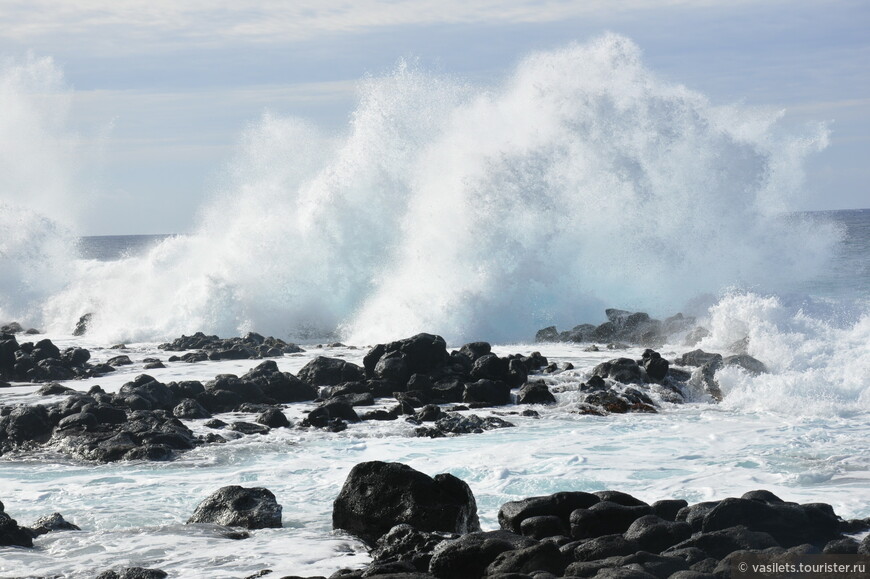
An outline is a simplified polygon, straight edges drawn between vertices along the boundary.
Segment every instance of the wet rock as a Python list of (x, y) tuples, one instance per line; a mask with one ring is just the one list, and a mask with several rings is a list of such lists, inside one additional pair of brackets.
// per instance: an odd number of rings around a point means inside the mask
[(86, 334), (90, 324), (93, 317), (93, 313), (86, 313), (81, 316), (77, 322), (75, 327), (73, 331), (73, 336), (82, 336)]
[(589, 539), (583, 542), (574, 549), (574, 560), (580, 562), (601, 560), (609, 557), (630, 555), (638, 551), (640, 547), (635, 543), (627, 539), (621, 534), (610, 534)]
[(715, 353), (709, 353), (699, 349), (698, 349), (685, 353), (676, 359), (675, 364), (682, 366), (688, 366), (699, 367), (712, 361), (721, 361), (722, 357), (721, 354)]
[(693, 547), (699, 549), (714, 559), (721, 559), (734, 551), (743, 550), (760, 550), (780, 546), (774, 538), (767, 533), (751, 531), (742, 525), (717, 531), (699, 533), (663, 552), (664, 555), (668, 555), (670, 551)]
[(272, 428), (287, 427), (288, 429), (291, 425), (283, 412), (276, 408), (271, 408), (263, 412), (256, 418), (256, 422)]
[(482, 577), (488, 567), (503, 552), (530, 547), (536, 544), (534, 540), (506, 531), (490, 531), (488, 532), (473, 532), (462, 536), (454, 540), (443, 542), (436, 547), (431, 560), (429, 571), (439, 579), (453, 579), (477, 577)]
[(251, 435), (255, 434), (264, 435), (269, 433), (270, 428), (264, 425), (241, 421), (237, 421), (229, 424), (229, 430), (235, 431), (245, 435)]
[(663, 380), (668, 375), (669, 365), (668, 361), (662, 358), (660, 354), (650, 349), (648, 349), (643, 352), (642, 358), (643, 362), (643, 366), (646, 371), (647, 376), (652, 380), (659, 381)]
[(592, 372), (594, 376), (598, 376), (602, 378), (608, 378), (624, 384), (641, 384), (643, 375), (640, 367), (635, 360), (627, 358), (618, 358), (599, 364), (594, 367)]
[(21, 406), (13, 408), (8, 415), (0, 417), (0, 450), (14, 448), (26, 443), (32, 442), (41, 443), (47, 441), (51, 434), (52, 426), (48, 413), (45, 407), (41, 405)]
[(279, 357), (287, 353), (297, 353), (305, 351), (296, 345), (273, 337), (264, 337), (258, 333), (250, 332), (243, 337), (222, 339), (214, 335), (207, 336), (200, 331), (191, 336), (182, 336), (169, 343), (161, 344), (159, 348), (169, 351), (199, 350), (197, 360), (210, 359), (216, 360), (223, 359), (255, 359), (269, 357)]
[(138, 567), (131, 567), (118, 571), (109, 570), (99, 574), (95, 579), (164, 579), (169, 576), (163, 570)]
[(688, 539), (692, 533), (691, 527), (688, 523), (667, 521), (655, 515), (646, 515), (635, 520), (623, 534), (626, 539), (636, 542), (642, 550), (654, 553), (659, 553), (670, 547)]
[(159, 409), (172, 410), (178, 402), (172, 390), (164, 384), (157, 381), (152, 377), (145, 374), (137, 376), (132, 382), (125, 383), (119, 390), (118, 395), (124, 397), (138, 396), (148, 401), (151, 409)]
[(416, 429), (416, 436), (435, 438), (448, 435), (471, 434), (478, 434), (488, 430), (503, 428), (514, 427), (515, 425), (498, 417), (491, 416), (484, 418), (473, 414), (465, 416), (457, 414), (451, 414), (437, 420), (432, 427), (423, 427)]
[(480, 379), (478, 381), (466, 384), (463, 396), (463, 402), (470, 403), (476, 403), (489, 406), (497, 406), (511, 403), (510, 389), (509, 385), (504, 382), (485, 379)]
[(518, 393), (517, 402), (520, 404), (552, 404), (556, 403), (555, 397), (544, 382), (540, 381), (526, 383), (521, 387)]
[(556, 516), (566, 528), (569, 526), (571, 513), (578, 509), (587, 509), (600, 501), (599, 497), (585, 492), (577, 491), (573, 492), (561, 492), (550, 495), (526, 498), (518, 501), (511, 501), (502, 505), (498, 513), (500, 528), (521, 534), (523, 521), (528, 518), (543, 516)]
[(563, 555), (555, 544), (547, 542), (542, 542), (529, 547), (509, 550), (501, 553), (496, 558), (486, 569), (486, 574), (490, 577), (513, 573), (530, 573), (534, 571), (541, 571), (551, 573), (557, 576), (561, 576), (570, 561)]
[(278, 403), (288, 403), (313, 400), (317, 397), (317, 392), (314, 387), (289, 373), (280, 371), (274, 360), (266, 360), (240, 377), (243, 382), (255, 384), (266, 398)]
[(811, 505), (801, 505), (785, 503), (776, 497), (766, 500), (735, 498), (726, 498), (705, 514), (701, 527), (704, 532), (717, 531), (741, 525), (752, 531), (760, 531), (769, 534), (782, 546), (789, 547), (807, 543), (821, 545), (840, 536), (839, 522), (830, 505), (815, 504)]
[(277, 502), (273, 493), (267, 489), (261, 487), (247, 488), (234, 485), (224, 487), (215, 492), (199, 504), (187, 523), (212, 523), (227, 526), (240, 527), (248, 529), (281, 528), (282, 507)]
[(187, 398), (180, 401), (172, 410), (173, 415), (178, 418), (191, 419), (204, 419), (212, 417), (211, 413), (201, 404), (196, 400), (189, 398)]
[(676, 521), (679, 511), (688, 506), (687, 501), (680, 499), (667, 499), (654, 502), (651, 506), (653, 514), (668, 521)]
[(395, 526), (388, 532), (378, 539), (376, 547), (371, 554), (374, 561), (380, 563), (402, 562), (409, 563), (415, 570), (423, 572), (428, 571), (433, 551), (437, 545), (446, 540), (456, 539), (458, 535), (452, 533), (419, 531), (409, 524), (401, 524)]
[(570, 514), (571, 536), (576, 539), (584, 539), (625, 532), (636, 520), (643, 516), (651, 513), (651, 506), (628, 506), (607, 500), (603, 500), (585, 509), (577, 509)]
[(297, 374), (299, 379), (313, 386), (333, 386), (345, 382), (359, 381), (364, 378), (363, 368), (339, 358), (330, 358), (319, 356), (306, 364)]
[(62, 531), (70, 531), (81, 530), (77, 525), (67, 522), (60, 513), (53, 513), (53, 514), (41, 517), (30, 526), (30, 530), (37, 536), (51, 532)]
[(752, 375), (759, 375), (768, 372), (766, 366), (760, 361), (747, 354), (736, 355), (728, 356), (722, 359), (722, 366), (737, 366), (745, 370)]
[(333, 505), (333, 528), (345, 530), (372, 545), (385, 533), (398, 524), (406, 523), (422, 531), (442, 531), (462, 534), (479, 530), (476, 504), (472, 493), (464, 482), (449, 474), (440, 474), (432, 478), (403, 464), (374, 461), (357, 464), (351, 471)]
[(36, 391), (37, 394), (43, 396), (64, 395), (68, 395), (76, 393), (76, 390), (57, 383), (50, 383), (42, 386)]
[(559, 332), (555, 326), (550, 326), (537, 331), (535, 337), (535, 343), (548, 342), (556, 342), (560, 341)]
[(114, 357), (113, 357), (106, 361), (106, 365), (107, 364), (113, 367), (118, 367), (133, 364), (132, 360), (126, 355), (119, 355)]
[(446, 343), (442, 337), (435, 335), (423, 333), (411, 337), (386, 344), (379, 344), (370, 350), (364, 359), (364, 367), (367, 378), (376, 378), (376, 367), (383, 358), (403, 360), (401, 364), (406, 374), (405, 381), (414, 374), (429, 374), (447, 365), (450, 358), (446, 348)]
[(529, 517), (523, 520), (520, 525), (521, 534), (538, 540), (548, 537), (559, 536), (563, 536), (568, 534), (568, 527), (560, 517), (553, 515), (548, 516), (539, 516)]
[(8, 546), (33, 547), (32, 535), (25, 528), (18, 525), (16, 520), (7, 514), (2, 508), (2, 503), (0, 503), (0, 546)]

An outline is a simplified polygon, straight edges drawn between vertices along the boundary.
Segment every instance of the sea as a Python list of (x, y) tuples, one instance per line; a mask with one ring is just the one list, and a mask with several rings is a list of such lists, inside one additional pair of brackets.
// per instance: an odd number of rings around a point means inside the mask
[[(87, 347), (96, 363), (125, 352), (134, 363), (104, 377), (64, 383), (81, 391), (96, 385), (113, 392), (143, 372), (161, 381), (208, 380), (219, 374), (243, 374), (258, 361), (167, 362), (164, 369), (143, 370), (145, 358), (168, 358), (158, 344), (199, 331), (231, 338), (253, 331), (297, 342), (306, 351), (275, 359), (282, 370), (295, 373), (315, 356), (340, 357), (359, 364), (371, 345), (427, 332), (444, 336), (450, 349), (475, 340), (488, 340), (499, 355), (539, 351), (553, 363), (574, 368), (544, 376), (558, 403), (534, 407), (540, 418), (511, 414), (515, 407), (484, 410), (514, 423), (516, 427), (441, 439), (417, 438), (408, 422), (364, 422), (339, 433), (291, 428), (200, 447), (169, 462), (84, 463), (50, 450), (0, 456), (0, 496), (6, 511), (23, 525), (56, 511), (83, 530), (43, 534), (32, 549), (0, 547), (0, 577), (93, 577), (104, 570), (138, 566), (164, 569), (172, 577), (243, 578), (270, 568), (274, 575), (324, 575), (365, 565), (370, 558), (360, 541), (331, 529), (332, 504), (352, 466), (366, 460), (398, 461), (431, 475), (447, 471), (467, 482), (475, 496), (483, 529), (496, 529), (499, 506), (509, 500), (570, 490), (621, 490), (648, 502), (675, 497), (698, 503), (766, 489), (791, 502), (829, 502), (842, 518), (870, 518), (870, 253), (870, 209), (802, 212), (807, 158), (830, 144), (826, 127), (788, 125), (780, 111), (719, 103), (648, 70), (635, 43), (615, 34), (591, 41), (529, 55), (497, 85), (480, 86), (401, 65), (392, 74), (362, 80), (360, 101), (344, 134), (334, 135), (300, 119), (266, 116), (246, 132), (224, 187), (206, 200), (191, 231), (176, 235), (83, 237), (59, 215), (0, 196), (0, 323), (17, 321), (64, 347)], [(604, 322), (606, 307), (645, 312), (660, 319), (682, 312), (710, 333), (694, 346), (678, 334), (656, 350), (669, 359), (696, 348), (728, 354), (737, 342), (770, 370), (755, 377), (733, 366), (717, 372), (722, 401), (698, 395), (679, 405), (658, 399), (658, 413), (593, 416), (576, 413), (580, 386), (597, 364), (615, 357), (640, 357), (643, 348), (589, 351), (590, 344), (533, 342), (538, 328)], [(246, 540), (228, 540), (216, 528), (184, 524), (200, 501), (223, 485), (268, 487), (283, 506), (283, 528), (252, 531)], [(37, 384), (15, 383), (0, 391), (0, 405), (49, 404), (61, 398), (37, 396)], [(312, 405), (294, 403), (284, 410), (296, 423)], [(77, 320), (91, 313), (88, 333), (73, 337)], [(207, 432), (201, 421), (190, 420), (194, 432)]]

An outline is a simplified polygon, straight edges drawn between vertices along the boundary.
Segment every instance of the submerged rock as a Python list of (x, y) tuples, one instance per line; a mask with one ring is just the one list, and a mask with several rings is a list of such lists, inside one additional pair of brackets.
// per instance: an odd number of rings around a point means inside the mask
[(267, 489), (259, 487), (249, 488), (234, 485), (223, 487), (208, 497), (198, 505), (192, 516), (188, 519), (187, 524), (196, 523), (212, 523), (227, 526), (240, 527), (248, 529), (281, 528), (282, 507), (277, 502), (273, 493)]

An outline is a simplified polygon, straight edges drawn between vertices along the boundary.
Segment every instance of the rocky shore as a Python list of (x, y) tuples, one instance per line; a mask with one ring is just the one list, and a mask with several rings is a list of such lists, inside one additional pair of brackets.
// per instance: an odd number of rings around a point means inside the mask
[[(91, 353), (79, 347), (62, 351), (48, 339), (21, 343), (14, 334), (0, 334), (0, 381), (42, 383), (39, 393), (63, 399), (53, 403), (0, 407), (0, 455), (53, 450), (83, 461), (169, 460), (196, 447), (285, 428), (338, 433), (367, 421), (405, 421), (419, 438), (464, 435), (513, 426), (510, 416), (545, 417), (552, 404), (575, 414), (656, 413), (666, 404), (722, 399), (715, 375), (722, 367), (735, 366), (752, 375), (767, 372), (764, 364), (741, 351), (718, 353), (689, 348), (704, 331), (682, 316), (658, 322), (643, 314), (608, 309), (606, 326), (576, 327), (568, 333), (549, 328), (537, 333), (539, 342), (582, 340), (597, 350), (620, 351), (627, 342), (648, 346), (639, 357), (613, 357), (574, 379), (570, 365), (552, 363), (539, 352), (498, 356), (487, 342), (473, 342), (451, 351), (442, 337), (426, 333), (371, 347), (358, 365), (338, 357), (316, 356), (294, 374), (280, 370), (275, 360), (265, 359), (242, 375), (219, 374), (209, 381), (162, 382), (142, 373), (111, 394), (96, 385), (84, 393), (57, 382), (105, 374), (129, 363), (122, 354), (102, 364), (90, 364)], [(549, 579), (577, 577), (674, 577), (680, 579), (732, 576), (736, 559), (751, 555), (778, 562), (815, 554), (870, 555), (870, 539), (855, 539), (870, 530), (870, 519), (843, 521), (827, 503), (791, 504), (764, 490), (699, 504), (667, 498), (650, 504), (615, 489), (593, 493), (569, 491), (504, 503), (498, 511), (499, 530), (481, 530), (474, 496), (467, 483), (449, 474), (429, 476), (400, 463), (364, 462), (353, 468), (333, 505), (332, 527), (365, 543), (373, 560), (365, 569), (338, 569), (329, 579), (380, 577), (387, 579)], [(227, 540), (257, 540), (248, 530), (282, 527), (282, 500), (292, 502), (294, 497), (277, 497), (266, 488), (222, 487), (195, 508), (186, 523), (219, 526)], [(162, 350), (185, 353), (165, 363), (270, 358), (298, 352), (298, 346), (255, 334), (226, 340), (198, 333), (160, 346)], [(57, 512), (23, 527), (0, 505), (0, 547), (29, 549), (40, 534), (78, 530)], [(97, 577), (137, 579), (167, 577), (162, 570), (131, 567), (94, 571)], [(668, 360), (652, 346), (676, 335), (686, 338), (685, 352)], [(561, 375), (570, 377), (571, 402), (556, 398), (566, 387), (553, 381)], [(301, 418), (293, 423), (285, 414), (291, 406)], [(273, 574), (265, 568), (250, 578)]]
[[(823, 503), (799, 504), (785, 501), (766, 490), (753, 490), (741, 496), (689, 505), (685, 500), (665, 499), (650, 504), (615, 489), (596, 492), (567, 491), (504, 503), (498, 511), (499, 530), (481, 530), (474, 495), (465, 482), (447, 473), (431, 477), (401, 463), (361, 462), (351, 470), (333, 505), (332, 526), (359, 539), (368, 546), (373, 561), (362, 569), (338, 569), (328, 579), (462, 579), (653, 578), (698, 579), (733, 577), (737, 563), (750, 557), (769, 562), (793, 562), (814, 555), (850, 555), (860, 562), (870, 562), (870, 535), (859, 541), (852, 536), (870, 530), (870, 519), (846, 521), (838, 517), (830, 505)], [(247, 530), (282, 527), (282, 507), (269, 489), (232, 486), (219, 489), (200, 503), (186, 523), (223, 526), (226, 539), (257, 541)], [(0, 505), (0, 544), (29, 548), (39, 534), (79, 530), (56, 513), (27, 527), (20, 526)], [(160, 569), (125, 568), (101, 572), (97, 578), (153, 579), (170, 576)], [(272, 575), (272, 571), (266, 568), (245, 579)], [(287, 575), (283, 579), (305, 579)]]
[[(493, 353), (489, 342), (471, 342), (449, 352), (442, 337), (425, 333), (370, 348), (359, 366), (340, 358), (316, 357), (295, 374), (280, 371), (275, 361), (267, 359), (241, 376), (221, 373), (209, 381), (160, 382), (145, 373), (124, 384), (117, 393), (106, 393), (98, 385), (83, 393), (56, 382), (103, 375), (133, 362), (123, 353), (99, 364), (90, 364), (90, 351), (75, 346), (62, 351), (48, 339), (19, 343), (14, 334), (0, 334), (0, 387), (10, 384), (4, 380), (44, 383), (38, 393), (67, 396), (64, 401), (46, 405), (0, 406), (0, 454), (50, 448), (87, 461), (170, 460), (179, 453), (203, 444), (219, 443), (238, 436), (263, 434), (274, 428), (318, 428), (337, 433), (360, 421), (405, 420), (417, 426), (417, 436), (440, 437), (514, 426), (509, 420), (491, 414), (483, 416), (461, 412), (498, 407), (556, 404), (556, 399), (545, 379), (573, 368), (554, 365), (538, 352), (501, 357)], [(612, 413), (657, 412), (661, 404), (699, 399), (720, 400), (722, 396), (715, 378), (718, 369), (734, 364), (753, 374), (767, 371), (763, 363), (743, 353), (727, 356), (693, 349), (670, 361), (648, 347), (639, 359), (617, 357), (593, 367), (590, 377), (575, 386), (583, 398), (570, 410), (579, 414), (606, 415)], [(608, 322), (599, 326), (583, 325), (565, 334), (550, 328), (538, 332), (538, 339), (574, 340), (599, 337), (655, 342), (676, 332), (702, 334), (692, 319), (679, 315), (660, 322), (643, 313), (607, 309)], [(254, 359), (301, 352), (296, 345), (250, 333), (242, 338), (223, 339), (198, 333), (160, 345), (160, 349), (187, 353), (169, 358), (166, 363), (207, 360)], [(293, 425), (283, 412), (289, 404), (309, 404), (305, 417)], [(213, 415), (228, 412), (247, 413), (250, 418), (226, 423)], [(196, 436), (184, 421), (201, 421), (212, 431)], [(146, 368), (165, 368), (163, 361), (149, 359)], [(538, 416), (536, 409), (501, 412)], [(611, 343), (607, 347), (615, 350), (625, 346)]]

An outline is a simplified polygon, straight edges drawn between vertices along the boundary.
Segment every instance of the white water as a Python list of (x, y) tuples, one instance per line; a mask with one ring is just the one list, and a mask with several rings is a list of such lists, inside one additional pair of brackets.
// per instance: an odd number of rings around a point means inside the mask
[[(674, 497), (694, 502), (739, 495), (763, 487), (786, 499), (801, 502), (827, 501), (845, 518), (870, 516), (870, 452), (864, 442), (870, 433), (866, 394), (859, 406), (852, 400), (841, 401), (842, 413), (817, 413), (812, 404), (832, 405), (826, 393), (805, 389), (760, 396), (745, 375), (734, 381), (723, 404), (664, 405), (661, 414), (594, 417), (571, 414), (577, 387), (595, 364), (616, 355), (612, 352), (586, 353), (578, 345), (499, 346), (500, 355), (541, 349), (555, 363), (572, 362), (577, 368), (549, 379), (560, 403), (554, 407), (536, 407), (543, 419), (506, 416), (517, 428), (444, 439), (411, 438), (413, 427), (403, 422), (358, 424), (339, 434), (279, 429), (265, 436), (249, 436), (224, 444), (199, 448), (170, 463), (132, 463), (89, 466), (50, 456), (0, 460), (0, 494), (8, 512), (23, 524), (56, 510), (85, 530), (80, 533), (53, 533), (36, 540), (36, 550), (5, 548), (0, 559), (0, 576), (59, 573), (66, 577), (90, 577), (100, 570), (130, 565), (159, 567), (178, 577), (241, 577), (269, 567), (279, 574), (330, 574), (340, 567), (362, 565), (368, 558), (359, 542), (331, 532), (331, 504), (352, 466), (365, 460), (396, 460), (428, 473), (450, 472), (468, 482), (477, 499), (483, 528), (497, 528), (497, 509), (507, 500), (565, 490), (619, 489), (649, 501)], [(284, 509), (284, 529), (253, 531), (250, 540), (230, 541), (210, 530), (183, 526), (200, 499), (228, 483), (272, 489)], [(255, 363), (248, 360), (177, 365), (147, 372), (160, 380), (206, 379), (225, 372), (241, 374)], [(120, 374), (70, 384), (81, 390), (98, 383), (111, 392), (140, 372), (143, 357), (167, 355), (150, 344), (130, 344), (134, 367), (122, 368)], [(279, 359), (280, 368), (294, 372), (315, 355), (341, 356), (358, 363), (366, 350), (312, 348), (307, 354)], [(5, 395), (7, 403), (32, 401), (36, 385), (16, 385)], [(118, 354), (87, 340), (55, 338), (60, 345), (76, 343), (91, 347), (96, 361)], [(790, 379), (790, 372), (776, 372), (757, 384), (773, 385)], [(290, 405), (285, 413), (296, 421), (310, 405)], [(687, 348), (667, 347), (660, 350), (668, 357)], [(197, 421), (187, 421), (197, 431), (206, 431)], [(795, 395), (799, 403), (783, 404)]]
[(604, 308), (618, 304), (667, 316), (702, 294), (715, 294), (728, 285), (776, 291), (813, 277), (831, 253), (839, 234), (833, 227), (786, 214), (801, 195), (804, 157), (827, 144), (825, 128), (809, 126), (803, 134), (788, 133), (781, 125), (782, 112), (711, 103), (703, 95), (661, 79), (644, 67), (638, 47), (623, 37), (608, 34), (589, 43), (529, 56), (496, 86), (473, 86), (400, 65), (393, 75), (362, 82), (360, 101), (346, 135), (328, 136), (299, 120), (266, 116), (245, 134), (226, 186), (201, 211), (201, 221), (192, 235), (168, 239), (146, 256), (112, 263), (83, 263), (60, 281), (66, 287), (46, 301), (44, 293), (26, 294), (32, 307), (7, 310), (6, 317), (42, 311), (27, 323), (66, 333), (86, 311), (94, 314), (92, 331), (107, 341), (156, 340), (199, 331), (229, 335), (254, 329), (264, 334), (299, 337), (337, 334), (356, 342), (382, 341), (427, 330), (457, 341), (487, 339), (503, 342), (528, 339), (541, 326), (599, 319)]

